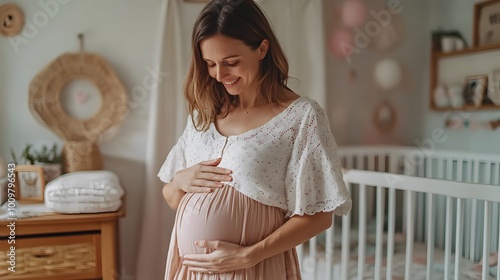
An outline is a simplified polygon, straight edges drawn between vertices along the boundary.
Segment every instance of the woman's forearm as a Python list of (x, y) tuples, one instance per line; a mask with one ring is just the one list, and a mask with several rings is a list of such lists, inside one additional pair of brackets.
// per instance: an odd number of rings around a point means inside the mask
[(166, 184), (165, 184), (162, 190), (162, 193), (165, 200), (171, 209), (176, 210), (183, 196), (184, 196), (185, 192), (180, 189), (176, 189), (171, 182)]
[(332, 212), (320, 212), (313, 215), (295, 216), (291, 217), (287, 222), (270, 235), (263, 240), (253, 245), (249, 248), (251, 251), (251, 255), (259, 261), (259, 262), (275, 255), (291, 249), (317, 235), (330, 227), (332, 223)]

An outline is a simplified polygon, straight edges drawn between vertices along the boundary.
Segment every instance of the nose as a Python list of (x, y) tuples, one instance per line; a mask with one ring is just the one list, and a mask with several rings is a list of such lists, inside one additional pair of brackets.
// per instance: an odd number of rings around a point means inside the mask
[(222, 66), (217, 66), (216, 74), (216, 78), (218, 82), (222, 82), (223, 80), (227, 74), (228, 73), (226, 67)]

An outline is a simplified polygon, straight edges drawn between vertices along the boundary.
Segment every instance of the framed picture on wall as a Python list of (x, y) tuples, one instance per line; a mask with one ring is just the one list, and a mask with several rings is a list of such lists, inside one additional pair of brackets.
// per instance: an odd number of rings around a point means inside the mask
[(479, 107), (482, 103), (487, 88), (488, 76), (486, 75), (475, 75), (471, 76), (467, 76), (464, 89), (463, 95), (464, 101), (464, 105), (469, 106)]
[(489, 0), (477, 2), (474, 6), (474, 15), (473, 38), (473, 46), (477, 47), (480, 46), (496, 44), (500, 44), (500, 0)]
[(487, 94), (492, 103), (496, 105), (500, 105), (500, 69), (497, 69), (492, 71), (489, 75), (488, 80), (488, 92)]
[(41, 166), (29, 165), (17, 165), (16, 168), (16, 182), (15, 186), (16, 190), (16, 200), (21, 201), (40, 202), (44, 202), (44, 189), (45, 185), (43, 168)]

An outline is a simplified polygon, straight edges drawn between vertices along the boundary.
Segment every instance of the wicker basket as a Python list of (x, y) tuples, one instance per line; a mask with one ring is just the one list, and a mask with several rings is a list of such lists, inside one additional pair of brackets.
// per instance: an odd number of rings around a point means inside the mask
[(99, 149), (96, 145), (91, 143), (87, 141), (66, 141), (63, 148), (62, 154), (62, 158), (63, 170), (65, 173), (70, 172), (80, 171), (97, 170), (101, 170), (103, 166), (102, 161), (101, 155)]
[(55, 245), (16, 249), (16, 270), (14, 274), (8, 270), (9, 266), (6, 252), (0, 252), (0, 278), (12, 276), (18, 279), (30, 279), (43, 276), (59, 274), (73, 274), (94, 272), (97, 262), (92, 243), (82, 243), (63, 245)]

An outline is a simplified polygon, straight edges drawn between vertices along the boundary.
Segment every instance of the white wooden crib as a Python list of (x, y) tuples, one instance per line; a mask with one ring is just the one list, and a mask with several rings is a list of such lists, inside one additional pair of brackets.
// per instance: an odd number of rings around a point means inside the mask
[(461, 152), (439, 151), (420, 148), (396, 147), (348, 147), (339, 150), (345, 172), (344, 177), (353, 198), (353, 209), (348, 216), (334, 218), (334, 224), (330, 229), (299, 246), (298, 251), (303, 279), (445, 279), (500, 279), (500, 260), (499, 256), (500, 246), (500, 155), (483, 155)]

